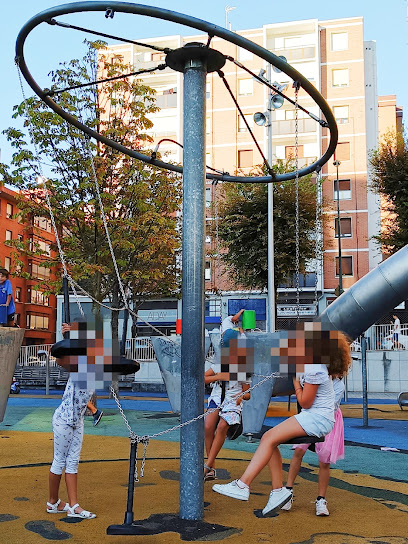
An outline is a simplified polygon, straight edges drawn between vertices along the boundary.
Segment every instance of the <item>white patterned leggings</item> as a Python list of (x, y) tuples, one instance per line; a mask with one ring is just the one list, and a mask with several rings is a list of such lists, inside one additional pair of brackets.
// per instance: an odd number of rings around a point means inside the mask
[(75, 474), (78, 472), (78, 467), (83, 438), (84, 425), (82, 420), (79, 426), (75, 427), (68, 425), (57, 416), (54, 415), (52, 421), (54, 437), (54, 455), (52, 464), (50, 470), (53, 474), (61, 475), (64, 469), (66, 473)]

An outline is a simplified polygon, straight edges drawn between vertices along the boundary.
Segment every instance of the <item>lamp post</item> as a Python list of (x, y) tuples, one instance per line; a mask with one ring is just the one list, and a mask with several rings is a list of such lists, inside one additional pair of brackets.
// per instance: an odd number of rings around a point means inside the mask
[(339, 160), (335, 159), (333, 164), (336, 168), (337, 196), (337, 225), (338, 247), (339, 271), (339, 295), (343, 294), (342, 275), (342, 262), (341, 241), (341, 236), (340, 213), (340, 206), (339, 183), (339, 168), (340, 164), (341, 164)]
[[(267, 204), (268, 212), (267, 235), (267, 252), (268, 274), (267, 278), (268, 300), (268, 332), (274, 332), (276, 328), (275, 290), (274, 261), (274, 236), (273, 213), (273, 183), (268, 183), (268, 195)], [(254, 114), (254, 120), (257, 125), (264, 126), (268, 129), (268, 149), (267, 158), (269, 166), (271, 167), (273, 158), (272, 145), (272, 110), (280, 108), (283, 104), (284, 100), (280, 95), (274, 94), (269, 86), (268, 89), (268, 100), (267, 111), (263, 113), (259, 112)], [(267, 77), (264, 78), (265, 70), (261, 70), (259, 76), (265, 79), (269, 84), (271, 81), (271, 64), (267, 65)], [(273, 85), (281, 91), (285, 89), (287, 85), (280, 86), (276, 81)]]
[(45, 390), (46, 395), (49, 395), (49, 352), (45, 350), (38, 350), (37, 355), (40, 359), (43, 356), (45, 356), (46, 360), (46, 392)]

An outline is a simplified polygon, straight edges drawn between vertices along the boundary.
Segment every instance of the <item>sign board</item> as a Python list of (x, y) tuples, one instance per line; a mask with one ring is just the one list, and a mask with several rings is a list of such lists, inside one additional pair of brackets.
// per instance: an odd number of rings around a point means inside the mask
[(297, 317), (297, 315), (304, 317), (305, 316), (310, 316), (312, 317), (317, 315), (317, 309), (315, 304), (300, 304), (299, 306), (295, 305), (291, 305), (277, 304), (277, 317)]
[(168, 309), (148, 310), (139, 310), (137, 313), (139, 317), (139, 322), (145, 320), (150, 323), (157, 323), (164, 322), (162, 323), (168, 322), (166, 323), (172, 322), (176, 323), (177, 317), (177, 309), (176, 308), (172, 309)]

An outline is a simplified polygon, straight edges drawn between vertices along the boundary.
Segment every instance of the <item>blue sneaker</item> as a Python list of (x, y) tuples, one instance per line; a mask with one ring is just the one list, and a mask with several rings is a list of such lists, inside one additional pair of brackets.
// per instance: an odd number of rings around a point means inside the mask
[(100, 421), (102, 417), (103, 413), (103, 411), (97, 410), (93, 416), (93, 426), (97, 426)]

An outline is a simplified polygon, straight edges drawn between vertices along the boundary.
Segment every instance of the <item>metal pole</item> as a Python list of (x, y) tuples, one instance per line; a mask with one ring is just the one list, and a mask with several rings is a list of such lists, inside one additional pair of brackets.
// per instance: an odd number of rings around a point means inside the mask
[(336, 166), (337, 188), (337, 224), (338, 244), (338, 248), (339, 270), (339, 292), (340, 296), (343, 292), (342, 279), (342, 265), (341, 236), (340, 213), (340, 207), (339, 184), (339, 169), (340, 161), (335, 159), (333, 164)]
[(366, 359), (367, 343), (364, 334), (361, 337), (361, 343), (362, 365), (362, 378), (363, 400), (363, 427), (368, 427), (368, 404), (367, 381), (367, 370)]
[[(183, 186), (183, 232), (182, 255), (182, 323), (181, 354), (181, 423), (202, 415), (204, 404), (204, 278), (205, 202), (205, 97), (206, 63), (202, 59), (194, 58), (185, 62), (184, 77), (184, 142), (183, 161), (184, 165)], [(204, 434), (203, 419), (181, 428), (180, 437), (180, 518), (190, 520), (201, 520), (203, 516), (203, 480)]]
[[(267, 236), (267, 249), (268, 275), (267, 279), (268, 289), (268, 304), (269, 326), (268, 328), (269, 332), (274, 332), (276, 327), (275, 289), (274, 264), (274, 235), (273, 212), (273, 192), (274, 188), (272, 183), (268, 183), (268, 213)], [(272, 164), (273, 154), (272, 151), (272, 93), (270, 88), (268, 88), (268, 163), (271, 168)], [(271, 82), (271, 65), (268, 63), (267, 70), (267, 76), (268, 82)]]
[(48, 395), (49, 395), (49, 380), (50, 376), (49, 359), (49, 354), (47, 351), (46, 358), (46, 381), (45, 394)]

